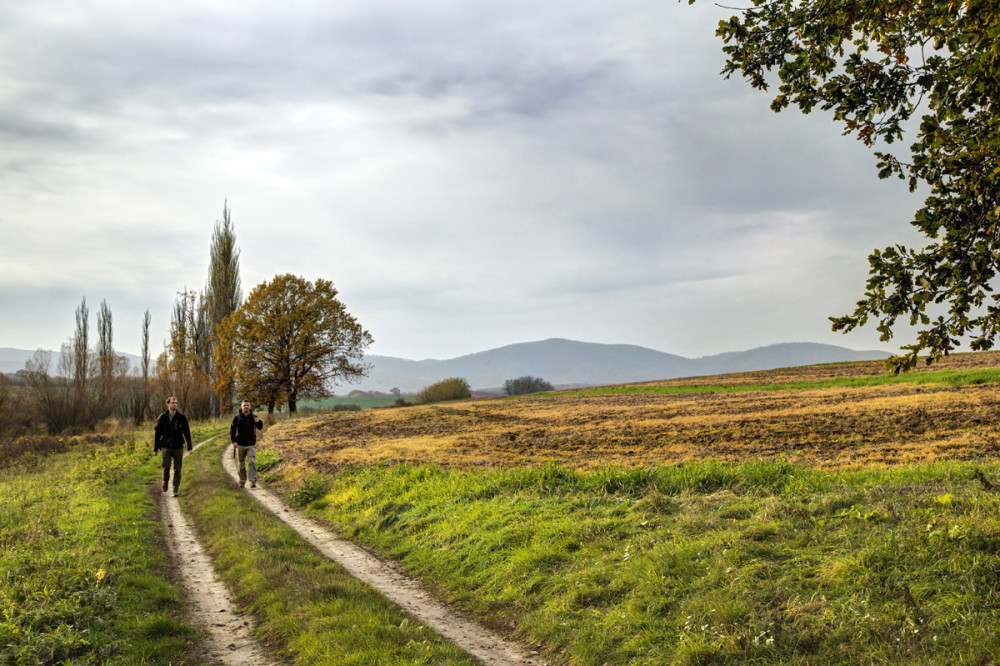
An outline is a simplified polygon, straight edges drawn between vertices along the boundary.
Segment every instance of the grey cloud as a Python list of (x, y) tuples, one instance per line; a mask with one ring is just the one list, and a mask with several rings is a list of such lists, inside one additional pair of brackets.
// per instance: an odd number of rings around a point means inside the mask
[[(86, 283), (133, 303), (147, 296), (156, 321), (167, 319), (175, 291), (203, 284), (211, 226), (225, 196), (233, 207), (246, 288), (283, 271), (331, 278), (388, 354), (423, 348), (473, 350), (541, 335), (651, 344), (670, 311), (691, 330), (733, 311), (733, 283), (764, 284), (767, 294), (741, 297), (761, 308), (778, 299), (776, 274), (795, 281), (837, 270), (863, 239), (885, 238), (882, 191), (869, 184), (868, 157), (843, 147), (833, 124), (769, 115), (766, 97), (718, 77), (720, 45), (711, 37), (719, 7), (638, 0), (612, 4), (570, 2), (310, 3), (186, 3), (10, 4), (0, 10), (0, 169), (11, 176), (0, 183), (0, 226), (25, 230), (23, 250), (7, 274), (37, 265), (50, 273), (34, 287), (37, 301), (51, 300), (53, 313), (66, 307), (60, 290)], [(798, 294), (775, 307), (785, 313), (819, 304)], [(444, 320), (455, 323), (453, 339), (437, 339)], [(180, 252), (160, 254), (166, 236)]]
[(65, 124), (37, 119), (26, 113), (17, 115), (7, 114), (0, 118), (0, 140), (7, 142), (57, 143), (68, 142), (79, 142), (86, 136), (78, 128)]

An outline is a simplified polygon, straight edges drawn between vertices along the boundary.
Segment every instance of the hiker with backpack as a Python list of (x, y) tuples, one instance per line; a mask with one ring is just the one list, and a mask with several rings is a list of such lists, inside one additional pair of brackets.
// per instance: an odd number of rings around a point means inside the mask
[(244, 400), (239, 411), (233, 419), (230, 430), (230, 437), (234, 448), (234, 452), (238, 452), (239, 474), (239, 487), (244, 488), (248, 477), (248, 466), (249, 472), (250, 488), (256, 488), (256, 480), (257, 474), (255, 458), (256, 430), (263, 430), (263, 424), (257, 415), (253, 413), (251, 404), (248, 400)]

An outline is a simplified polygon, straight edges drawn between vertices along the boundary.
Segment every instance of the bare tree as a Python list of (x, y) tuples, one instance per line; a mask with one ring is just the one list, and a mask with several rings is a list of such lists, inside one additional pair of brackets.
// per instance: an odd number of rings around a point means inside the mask
[(140, 375), (129, 380), (130, 388), (121, 403), (121, 415), (131, 419), (136, 426), (142, 424), (151, 413), (152, 409), (150, 402), (150, 363), (149, 334), (151, 319), (148, 308), (144, 314), (141, 337), (141, 362), (138, 370)]
[[(72, 381), (66, 377), (55, 377), (50, 374), (51, 360), (51, 353), (45, 350), (38, 349), (33, 357), (26, 362), (23, 376), (30, 392), (34, 398), (34, 417), (37, 421), (45, 424), (49, 433), (55, 434), (79, 424), (80, 420), (79, 406), (75, 398), (75, 389)], [(64, 354), (60, 367), (65, 370), (73, 368), (73, 360), (65, 361), (73, 354), (73, 346), (65, 343), (62, 348)]]
[(193, 360), (197, 368), (205, 372), (209, 372), (212, 364), (211, 351), (211, 338), (208, 302), (205, 291), (198, 292), (197, 299), (192, 301), (192, 306), (189, 310), (190, 320), (189, 324), (190, 340), (190, 350), (193, 355)]
[(205, 353), (207, 337), (206, 303), (204, 295), (185, 288), (175, 301), (170, 328), (170, 338), (166, 350), (157, 361), (157, 380), (161, 393), (175, 394), (185, 407), (185, 413), (190, 417), (198, 418), (212, 415), (212, 381), (205, 369)]

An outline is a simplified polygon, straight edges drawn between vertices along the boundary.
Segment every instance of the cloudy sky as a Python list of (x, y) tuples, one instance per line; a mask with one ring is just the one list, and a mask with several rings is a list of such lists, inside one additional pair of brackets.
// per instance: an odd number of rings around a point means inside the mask
[(73, 333), (75, 308), (86, 297), (93, 327), (102, 299), (112, 307), (116, 349), (138, 354), (143, 310), (150, 309), (153, 355), (162, 349), (176, 292), (205, 286), (211, 233), (228, 199), (240, 249), (244, 292), (282, 272), (333, 280), (345, 305), (375, 337), (370, 353), (416, 359), (453, 357), (512, 343), (559, 337), (592, 342), (636, 344), (691, 357), (793, 341), (825, 342), (858, 349), (893, 349), (911, 340), (905, 331), (886, 346), (873, 330), (834, 335), (826, 317), (845, 314), (862, 295), (871, 248), (916, 240), (907, 223), (919, 202), (897, 181), (877, 181), (872, 154), (821, 114), (771, 113), (768, 96), (719, 75), (724, 60), (714, 26), (731, 12), (710, 2), (553, 0), (285, 1), (135, 3), (121, 0), (0, 0), (0, 347), (57, 349)]

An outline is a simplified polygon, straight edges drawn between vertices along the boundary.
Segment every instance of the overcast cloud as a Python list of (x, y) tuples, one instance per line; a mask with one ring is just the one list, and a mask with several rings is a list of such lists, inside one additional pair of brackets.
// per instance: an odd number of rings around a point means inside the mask
[(376, 338), (371, 353), (412, 358), (449, 358), (502, 345), (554, 337), (594, 342), (637, 344), (690, 357), (794, 340), (893, 350), (910, 340), (904, 335), (886, 346), (871, 329), (846, 336), (831, 333), (827, 316), (845, 314), (862, 295), (871, 248), (916, 240), (906, 223), (919, 203), (900, 183), (877, 181), (872, 155), (821, 114), (771, 113), (768, 96), (718, 74), (724, 61), (714, 25), (730, 13), (711, 3), (562, 1), (312, 2), (208, 2), (137, 3), (114, 0), (0, 1), (0, 347), (57, 348), (73, 331), (75, 308), (85, 296), (93, 318), (105, 298), (113, 311), (116, 349), (138, 354), (142, 312), (151, 310), (154, 354), (162, 348), (176, 292), (205, 284), (211, 233), (227, 198), (239, 242), (244, 292), (282, 272), (333, 280), (346, 306)]

